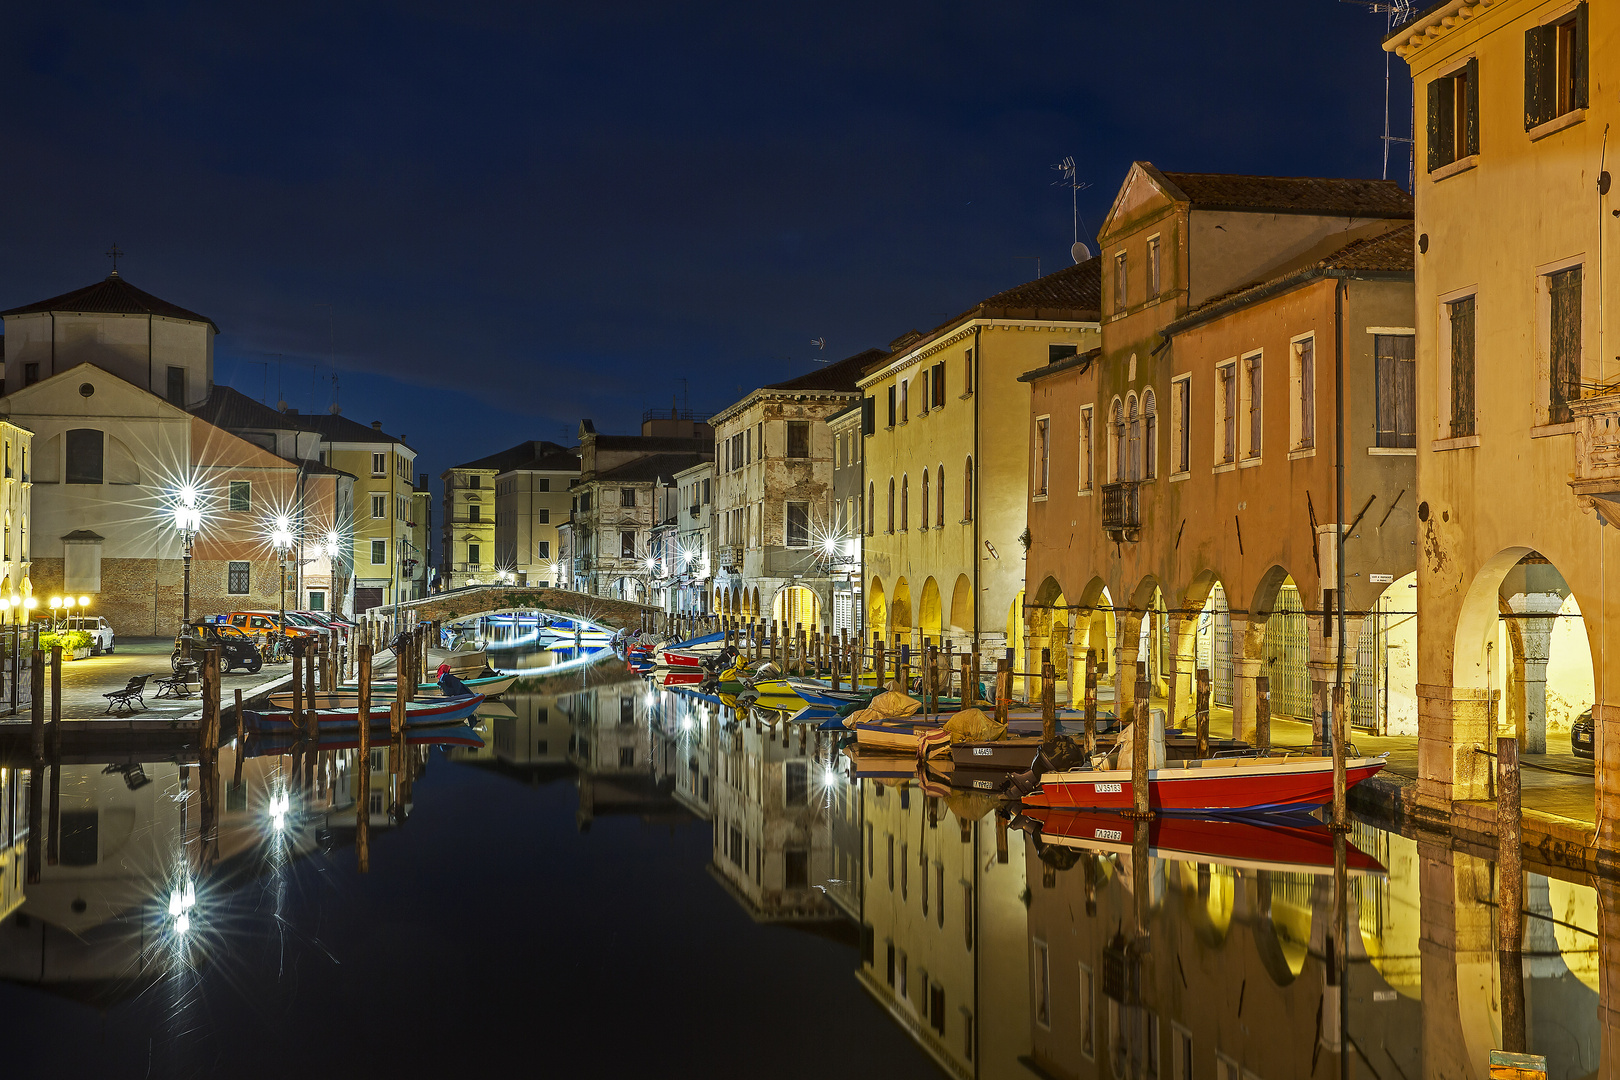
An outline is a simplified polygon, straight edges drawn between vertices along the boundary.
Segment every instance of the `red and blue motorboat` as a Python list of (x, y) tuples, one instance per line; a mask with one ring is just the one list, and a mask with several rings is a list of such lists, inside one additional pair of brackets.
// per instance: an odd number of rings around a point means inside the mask
[[(422, 701), (405, 702), (406, 713), (404, 723), (406, 729), (449, 726), (459, 724), (472, 714), (485, 699), (483, 695), (476, 694), (468, 696)], [(263, 712), (244, 710), (243, 717), (249, 730), (264, 733), (299, 733), (303, 726), (294, 724), (291, 712)], [(323, 733), (328, 731), (359, 730), (359, 712), (357, 707), (305, 710), (305, 715), (314, 717)], [(393, 702), (385, 701), (371, 707), (368, 714), (369, 728), (390, 728)]]
[[(1335, 868), (1334, 833), (1320, 822), (1299, 816), (1263, 818), (1205, 818), (1165, 815), (1142, 821), (1103, 811), (1030, 808), (1022, 816), (1038, 827), (1037, 839), (1043, 843), (1130, 857), (1139, 829), (1147, 829), (1150, 857), (1205, 863), (1215, 863), (1241, 869), (1281, 872), (1330, 873)], [(1346, 867), (1351, 874), (1377, 874), (1386, 870), (1376, 859), (1347, 842)]]
[[(1279, 755), (1275, 756), (1224, 757), (1170, 762), (1147, 773), (1150, 809), (1160, 813), (1201, 814), (1280, 813), (1313, 809), (1332, 800), (1333, 768), (1332, 757), (1311, 755)], [(1027, 807), (1124, 810), (1134, 808), (1132, 770), (1128, 767), (1120, 769), (1086, 769), (1042, 774), (1038, 787), (1022, 798)], [(1345, 765), (1347, 790), (1374, 775), (1387, 765), (1387, 756), (1348, 758)]]

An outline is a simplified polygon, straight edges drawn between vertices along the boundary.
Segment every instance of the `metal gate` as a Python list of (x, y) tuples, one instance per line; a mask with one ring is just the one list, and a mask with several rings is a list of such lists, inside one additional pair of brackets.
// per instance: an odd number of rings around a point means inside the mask
[(1266, 671), (1270, 678), (1272, 714), (1295, 717), (1310, 720), (1314, 712), (1308, 664), (1309, 654), (1309, 639), (1305, 613), (1297, 589), (1291, 585), (1284, 585), (1280, 590), (1276, 606), (1266, 625), (1264, 648)]
[(1200, 617), (1200, 667), (1209, 667), (1212, 675), (1212, 694), (1214, 702), (1228, 707), (1232, 706), (1231, 626), (1229, 609), (1223, 585), (1215, 584), (1204, 613)]
[(1351, 689), (1353, 696), (1349, 709), (1352, 725), (1379, 731), (1387, 686), (1387, 648), (1385, 620), (1381, 610), (1382, 598), (1364, 621), (1357, 648), (1355, 674)]

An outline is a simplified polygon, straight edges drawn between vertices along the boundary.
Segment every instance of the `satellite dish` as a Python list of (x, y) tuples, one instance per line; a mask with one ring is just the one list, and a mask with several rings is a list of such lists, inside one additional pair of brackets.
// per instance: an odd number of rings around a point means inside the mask
[(1084, 242), (1076, 241), (1071, 248), (1071, 256), (1075, 264), (1079, 264), (1092, 258), (1092, 254), (1089, 248)]
[(333, 415), (339, 415), (341, 410), (339, 404), (335, 403), (329, 406), (329, 412)]

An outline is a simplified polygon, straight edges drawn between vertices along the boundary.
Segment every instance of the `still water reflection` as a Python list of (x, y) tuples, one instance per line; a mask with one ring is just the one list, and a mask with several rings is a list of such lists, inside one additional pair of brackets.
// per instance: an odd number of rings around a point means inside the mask
[[(1008, 820), (986, 798), (892, 768), (853, 770), (829, 733), (742, 717), (720, 703), (654, 688), (612, 664), (571, 668), (490, 705), (476, 720), (483, 745), (384, 748), (239, 757), (230, 749), (211, 767), (188, 751), (98, 755), (0, 772), (0, 1002), (14, 1029), (8, 1063), (51, 1076), (278, 1076), (309, 1067), (414, 1076), (512, 1066), (603, 1075), (1210, 1077), (1482, 1077), (1505, 1032), (1493, 865), (1481, 853), (1359, 826), (1351, 838), (1343, 923), (1336, 921), (1332, 840), (1157, 829), (1145, 860), (1118, 821)], [(1523, 951), (1525, 1041), (1558, 1078), (1600, 1074), (1599, 896), (1590, 881), (1529, 874)], [(354, 777), (371, 770), (371, 873), (356, 872)], [(1347, 929), (1350, 967), (1339, 977), (1336, 926)]]

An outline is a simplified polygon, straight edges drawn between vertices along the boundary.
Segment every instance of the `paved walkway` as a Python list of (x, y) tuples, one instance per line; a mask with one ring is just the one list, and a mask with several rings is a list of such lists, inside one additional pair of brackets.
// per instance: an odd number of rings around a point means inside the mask
[[(177, 699), (157, 698), (156, 680), (171, 674), (172, 638), (119, 638), (114, 655), (64, 662), (62, 669), (62, 713), (64, 719), (92, 719), (111, 718), (103, 694), (123, 688), (133, 676), (150, 675), (144, 698), (146, 708), (133, 714), (140, 719), (181, 719), (197, 713), (202, 708), (195, 681), (190, 695)], [(222, 675), (222, 705), (229, 707), (239, 687), (246, 696), (290, 675), (290, 665), (266, 665), (257, 675), (239, 671)], [(5, 701), (9, 708), (9, 684)]]

